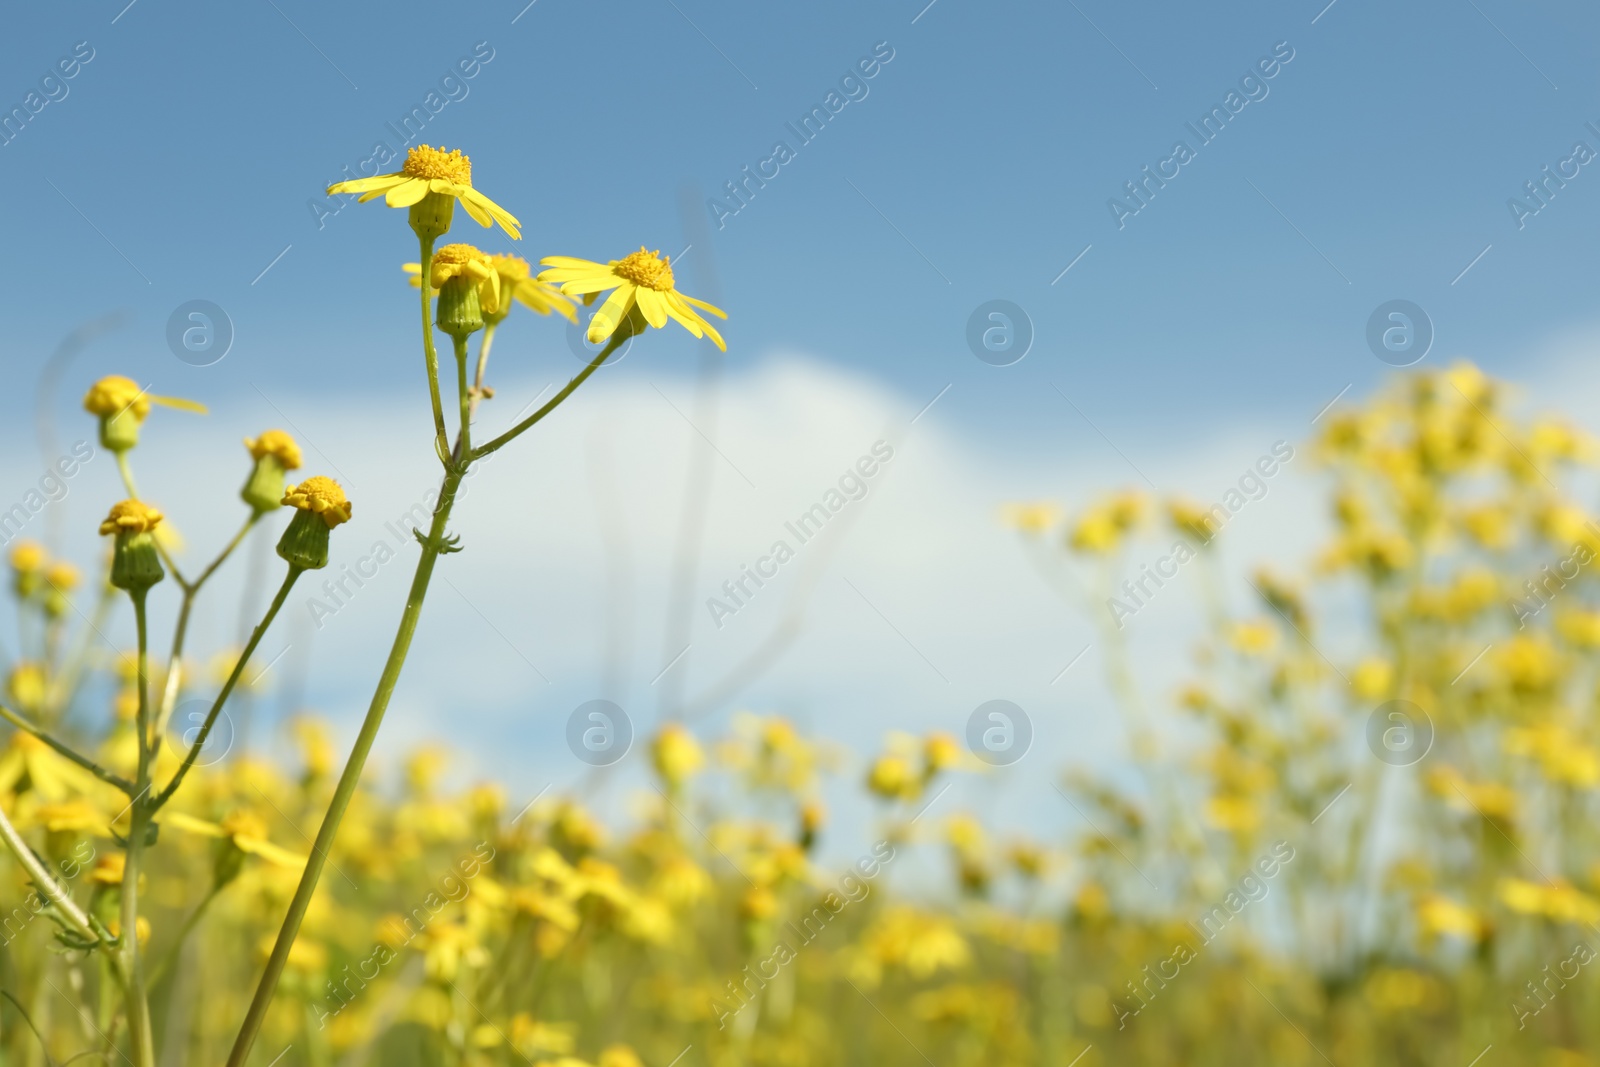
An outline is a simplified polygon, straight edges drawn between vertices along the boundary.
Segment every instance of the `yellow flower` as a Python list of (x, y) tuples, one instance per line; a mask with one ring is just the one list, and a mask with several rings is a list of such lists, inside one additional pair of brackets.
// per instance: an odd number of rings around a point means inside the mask
[(125, 853), (113, 852), (100, 855), (90, 875), (91, 881), (102, 886), (118, 886), (122, 884), (125, 868)]
[(867, 784), (871, 791), (887, 799), (913, 799), (921, 792), (921, 784), (907, 760), (899, 756), (886, 755), (879, 758), (870, 769)]
[(163, 518), (163, 513), (154, 507), (140, 501), (129, 499), (113, 505), (107, 517), (100, 525), (99, 532), (103, 535), (126, 533), (130, 534), (147, 533), (154, 530), (160, 523)]
[(126, 412), (133, 415), (136, 422), (142, 422), (149, 412), (152, 403), (167, 407), (205, 414), (207, 410), (204, 405), (184, 399), (152, 395), (128, 378), (117, 374), (101, 378), (91, 386), (84, 399), (84, 407), (87, 412), (103, 418), (116, 416)]
[(45, 575), (47, 583), (60, 593), (68, 593), (77, 587), (81, 580), (79, 571), (74, 565), (65, 561), (55, 561), (47, 569)]
[(253, 458), (258, 461), (267, 456), (275, 457), (284, 470), (298, 469), (302, 463), (302, 452), (293, 437), (284, 431), (277, 429), (269, 429), (254, 439), (244, 438), (244, 443)]
[(1237, 651), (1245, 654), (1260, 655), (1270, 652), (1276, 644), (1278, 634), (1276, 629), (1268, 623), (1259, 621), (1252, 622), (1239, 622), (1234, 624), (1229, 635), (1229, 641)]
[(484, 227), (490, 227), (497, 221), (513, 239), (520, 238), (519, 220), (472, 187), (472, 169), (470, 159), (458, 150), (451, 151), (418, 144), (410, 149), (401, 170), (390, 174), (337, 183), (328, 188), (329, 195), (360, 193), (359, 202), (365, 202), (381, 195), (389, 207), (411, 207), (432, 194), (458, 201), (471, 217)]
[(1036, 503), (1008, 504), (1002, 510), (1002, 520), (1009, 526), (1027, 534), (1040, 534), (1054, 526), (1059, 519), (1060, 509), (1053, 504), (1041, 502)]
[(318, 514), (330, 529), (352, 518), (352, 506), (338, 482), (324, 476), (314, 476), (296, 485), (291, 485), (285, 492), (282, 504)]
[[(502, 292), (509, 290), (510, 296), (540, 315), (549, 315), (553, 310), (572, 322), (577, 323), (576, 307), (555, 285), (532, 278), (530, 264), (524, 258), (503, 254), (493, 254), (488, 258), (499, 276)], [(511, 308), (512, 299), (506, 299), (497, 317), (503, 317)]]
[(657, 771), (668, 784), (674, 786), (680, 785), (696, 772), (704, 763), (704, 755), (693, 735), (680, 724), (668, 724), (655, 740), (652, 752), (653, 761)]
[[(480, 308), (483, 315), (492, 316), (501, 310), (500, 299), (501, 291), (500, 276), (489, 255), (469, 244), (453, 243), (437, 249), (431, 261), (430, 288), (436, 292), (453, 278), (461, 277), (476, 281)], [(402, 267), (411, 277), (412, 285), (420, 286), (421, 264), (407, 263)]]
[(220, 824), (211, 823), (179, 812), (172, 812), (165, 817), (164, 821), (176, 827), (198, 835), (228, 840), (239, 851), (257, 856), (279, 866), (298, 867), (305, 865), (305, 858), (273, 844), (267, 838), (267, 826), (261, 818), (246, 810), (237, 810), (224, 817)]
[(1352, 673), (1351, 686), (1358, 697), (1364, 700), (1373, 700), (1386, 696), (1391, 692), (1395, 678), (1395, 667), (1387, 660), (1380, 657), (1369, 657), (1359, 662)]
[(1425, 935), (1430, 936), (1445, 935), (1456, 936), (1476, 943), (1484, 932), (1484, 921), (1474, 910), (1447, 897), (1437, 894), (1428, 894), (1417, 903), (1417, 919)]
[(725, 319), (727, 314), (714, 306), (676, 291), (669, 258), (641, 249), (621, 259), (602, 264), (578, 258), (556, 256), (543, 258), (540, 264), (552, 268), (539, 274), (538, 281), (559, 283), (563, 294), (584, 296), (586, 304), (604, 290), (616, 289), (593, 316), (587, 335), (590, 343), (601, 343), (611, 336), (635, 309), (649, 325), (663, 328), (671, 317), (697, 338), (708, 335), (721, 350), (727, 351), (721, 335), (695, 309)]
[(43, 546), (33, 540), (24, 540), (17, 543), (10, 554), (10, 566), (20, 574), (33, 574), (39, 572), (46, 566), (48, 558)]

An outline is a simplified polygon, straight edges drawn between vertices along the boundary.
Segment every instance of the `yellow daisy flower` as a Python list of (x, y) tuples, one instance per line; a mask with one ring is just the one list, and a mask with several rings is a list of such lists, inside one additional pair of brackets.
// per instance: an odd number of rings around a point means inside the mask
[[(478, 284), (480, 310), (484, 316), (494, 316), (500, 309), (501, 282), (500, 276), (493, 263), (493, 258), (470, 244), (454, 243), (439, 248), (431, 258), (430, 287), (435, 294), (452, 278), (463, 277), (475, 280)], [(410, 275), (411, 285), (420, 287), (421, 263), (405, 263), (402, 269)]]
[(297, 469), (302, 465), (302, 453), (297, 443), (291, 435), (279, 429), (269, 429), (255, 439), (245, 438), (244, 443), (252, 458), (258, 460), (268, 456), (274, 457), (285, 471)]
[(572, 257), (553, 256), (542, 259), (540, 264), (552, 268), (539, 274), (538, 281), (559, 284), (563, 294), (582, 295), (589, 304), (599, 292), (616, 289), (593, 316), (587, 335), (590, 344), (607, 340), (636, 308), (646, 323), (660, 329), (671, 317), (697, 338), (709, 335), (720, 350), (727, 351), (721, 335), (695, 309), (726, 319), (726, 313), (710, 304), (677, 292), (669, 258), (641, 247), (639, 251), (605, 264)]
[(341, 487), (332, 479), (322, 476), (314, 476), (286, 489), (282, 504), (319, 515), (330, 529), (351, 519), (353, 509)]
[(471, 217), (485, 228), (497, 222), (514, 239), (521, 238), (518, 219), (472, 187), (470, 158), (458, 150), (450, 151), (425, 145), (411, 147), (400, 172), (337, 183), (328, 188), (329, 195), (360, 193), (359, 202), (365, 202), (382, 195), (388, 206), (397, 208), (414, 206), (431, 194), (459, 202)]
[(99, 418), (101, 443), (109, 450), (119, 454), (137, 445), (140, 426), (148, 414), (152, 403), (202, 414), (208, 413), (205, 406), (189, 400), (152, 395), (129, 378), (113, 374), (96, 381), (84, 396), (84, 409)]
[[(524, 258), (493, 253), (489, 258), (499, 277), (502, 291), (509, 291), (510, 296), (538, 314), (547, 315), (553, 311), (560, 314), (571, 322), (577, 323), (576, 307), (555, 285), (532, 278), (530, 265)], [(502, 317), (510, 310), (511, 300), (507, 299), (498, 317)]]

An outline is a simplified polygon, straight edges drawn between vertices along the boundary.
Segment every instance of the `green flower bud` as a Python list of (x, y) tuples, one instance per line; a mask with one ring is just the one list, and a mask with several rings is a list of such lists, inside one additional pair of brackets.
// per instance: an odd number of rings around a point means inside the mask
[(115, 535), (110, 583), (115, 587), (132, 593), (143, 592), (163, 580), (165, 575), (153, 532), (164, 517), (160, 511), (142, 502), (130, 499), (115, 504), (99, 528), (102, 535)]
[(281, 503), (297, 508), (277, 547), (278, 555), (292, 565), (304, 569), (322, 569), (329, 563), (329, 536), (333, 527), (349, 520), (352, 514), (352, 507), (340, 486), (331, 479), (317, 475), (287, 489)]
[(437, 305), (437, 323), (440, 330), (456, 338), (463, 338), (484, 327), (479, 294), (479, 281), (468, 274), (459, 274), (446, 280), (440, 288)]
[(410, 208), (409, 222), (412, 228), (423, 240), (434, 240), (443, 235), (450, 229), (456, 197), (449, 194), (429, 192)]

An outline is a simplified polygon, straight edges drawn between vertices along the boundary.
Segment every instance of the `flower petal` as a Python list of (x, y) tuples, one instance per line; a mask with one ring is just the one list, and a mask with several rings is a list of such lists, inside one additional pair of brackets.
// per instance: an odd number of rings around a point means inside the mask
[(664, 327), (668, 320), (666, 303), (661, 293), (647, 287), (638, 287), (637, 296), (638, 305), (646, 320), (651, 326), (658, 328)]
[(385, 203), (392, 208), (409, 207), (419, 202), (430, 191), (427, 180), (413, 179), (403, 184), (392, 188), (385, 196)]
[(679, 292), (675, 294), (686, 303), (692, 306), (708, 312), (722, 319), (728, 318), (726, 312), (708, 303)]
[(376, 190), (381, 192), (411, 179), (402, 173), (396, 172), (388, 174), (335, 183), (327, 188), (327, 195), (336, 195), (360, 193)]
[(632, 282), (624, 282), (593, 315), (586, 337), (590, 343), (600, 343), (611, 336), (634, 303), (636, 287)]

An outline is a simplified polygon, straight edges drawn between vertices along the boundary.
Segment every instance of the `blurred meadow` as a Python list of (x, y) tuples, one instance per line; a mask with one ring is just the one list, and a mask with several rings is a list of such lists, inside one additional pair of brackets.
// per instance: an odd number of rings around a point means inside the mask
[[(1595, 721), (1600, 615), (1591, 578), (1600, 526), (1568, 489), (1600, 456), (1595, 440), (1562, 419), (1520, 411), (1512, 388), (1461, 362), (1443, 371), (1399, 372), (1371, 397), (1349, 398), (1320, 417), (1316, 435), (1278, 450), (1316, 467), (1330, 521), (1328, 541), (1294, 570), (1227, 568), (1216, 553), (1254, 481), (1215, 505), (1121, 489), (1089, 503), (1017, 502), (989, 519), (1014, 528), (1017, 549), (1097, 623), (1134, 773), (1056, 766), (1053, 789), (1082, 817), (1080, 832), (1050, 837), (940, 801), (954, 780), (1004, 773), (1010, 739), (891, 732), (859, 758), (779, 715), (740, 711), (716, 732), (669, 723), (636, 740), (650, 767), (617, 815), (602, 818), (579, 787), (521, 801), (493, 780), (446, 787), (442, 751), (430, 744), (372, 771), (354, 796), (322, 885), (292, 946), (256, 1059), (292, 1049), (307, 1063), (629, 1065), (700, 1061), (716, 1064), (1467, 1063), (1493, 1046), (1526, 1063), (1583, 1065), (1600, 1049), (1588, 972), (1600, 927), (1600, 867), (1590, 824), (1600, 767)], [(293, 758), (271, 760), (245, 745), (198, 765), (147, 852), (139, 927), (161, 1063), (219, 1063), (309, 852), (302, 832), (327, 806), (342, 754), (324, 721), (307, 712), (286, 723)], [(22, 644), (8, 651), (8, 719), (53, 724), (110, 774), (133, 777), (139, 763), (137, 658), (92, 640), (117, 602), (100, 558), (75, 565), (21, 541), (9, 555)], [(73, 938), (72, 925), (12, 854), (0, 970), (6, 1063), (118, 1058), (121, 1012), (113, 967)], [(0, 761), (0, 808), (94, 928), (116, 931), (129, 815), (126, 796), (25, 729), (12, 732)], [(1184, 644), (1186, 685), (1154, 692), (1126, 656), (1123, 624), (1180, 572), (1208, 591), (1206, 624)], [(871, 804), (860, 825), (838, 825), (821, 796), (840, 775)], [(209, 688), (235, 668), (239, 651), (222, 649), (175, 685)], [(182, 744), (157, 746), (155, 779), (178, 769)], [(830, 836), (853, 843), (843, 863), (818, 858)]]

